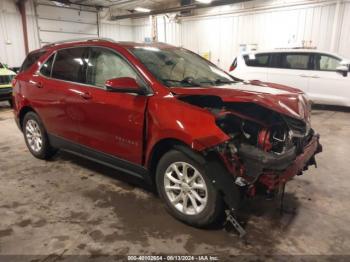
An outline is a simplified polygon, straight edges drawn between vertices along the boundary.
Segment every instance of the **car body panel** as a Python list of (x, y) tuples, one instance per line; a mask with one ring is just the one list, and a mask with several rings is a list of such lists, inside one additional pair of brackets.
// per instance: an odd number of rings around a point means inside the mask
[(295, 89), (274, 84), (254, 81), (256, 82), (244, 83), (239, 83), (228, 86), (224, 86), (208, 88), (172, 88), (172, 92), (181, 95), (209, 95), (218, 96), (225, 102), (252, 102), (268, 108), (272, 108), (276, 111), (290, 116), (305, 120), (309, 116), (305, 114), (306, 110), (300, 110), (300, 103), (305, 103), (304, 99), (301, 95), (301, 92)]
[[(230, 189), (235, 176), (239, 176), (242, 169), (238, 172), (226, 163), (237, 164), (227, 154), (227, 150), (221, 150), (222, 146), (226, 146), (232, 138), (229, 134), (224, 132), (217, 124), (217, 116), (207, 108), (199, 106), (180, 100), (184, 97), (193, 96), (207, 96), (218, 97), (225, 103), (255, 104), (268, 110), (272, 114), (280, 114), (296, 119), (300, 122), (309, 124), (309, 111), (307, 107), (307, 102), (301, 91), (297, 89), (281, 85), (259, 81), (239, 82), (227, 85), (198, 87), (167, 87), (157, 80), (151, 73), (129, 49), (134, 48), (177, 48), (163, 44), (118, 43), (102, 40), (48, 45), (42, 48), (46, 52), (37, 61), (25, 71), (18, 74), (14, 82), (15, 114), (18, 124), (26, 110), (34, 110), (42, 120), (51, 140), (57, 145), (64, 145), (65, 149), (73, 151), (83, 149), (81, 155), (93, 159), (98, 157), (101, 162), (110, 164), (114, 161), (123, 162), (123, 167), (119, 170), (124, 170), (131, 164), (138, 167), (132, 170), (149, 170), (155, 148), (165, 140), (174, 140), (182, 145), (203, 156), (212, 151), (220, 158), (229, 172), (226, 181), (231, 181), (229, 186), (225, 187), (224, 195), (231, 195)], [(114, 93), (104, 88), (46, 77), (39, 72), (41, 65), (57, 50), (74, 47), (95, 47), (95, 46), (108, 48), (115, 51), (132, 65), (144, 82), (144, 87), (147, 91), (145, 95), (130, 93)], [(309, 165), (309, 160), (317, 153), (314, 147), (302, 161)], [(225, 174), (214, 174), (220, 176)]]
[(350, 106), (350, 71), (348, 76), (345, 77), (339, 73), (332, 71), (309, 71), (312, 77), (308, 78), (309, 83), (307, 93), (310, 99), (316, 103), (328, 105)]
[(148, 163), (154, 146), (160, 141), (167, 139), (175, 139), (187, 145), (195, 151), (201, 151), (224, 142), (230, 138), (215, 124), (215, 117), (206, 110), (183, 102), (177, 99), (170, 93), (168, 96), (162, 97), (155, 96), (150, 98), (147, 113), (147, 132), (146, 137), (147, 145), (145, 153), (146, 157), (145, 163)]
[[(144, 119), (148, 96), (143, 96), (133, 95), (125, 93), (114, 93), (98, 88), (93, 88), (85, 86), (75, 86), (73, 91), (71, 88), (72, 96), (76, 96), (75, 102), (71, 105), (70, 109), (72, 113), (78, 116), (77, 123), (78, 123), (80, 136), (79, 141), (81, 144), (118, 157), (134, 163), (141, 164), (142, 160)], [(82, 98), (80, 94), (87, 94), (92, 97), (86, 99)]]
[(258, 80), (277, 83), (289, 86), (293, 86), (305, 92), (314, 103), (322, 104), (346, 106), (350, 106), (350, 89), (348, 88), (350, 85), (350, 70), (348, 76), (344, 76), (334, 71), (305, 69), (306, 70), (271, 67), (265, 67), (247, 66), (243, 57), (245, 55), (249, 55), (281, 53), (286, 53), (290, 54), (295, 53), (308, 53), (313, 56), (322, 55), (333, 57), (342, 61), (349, 66), (349, 59), (344, 58), (336, 54), (312, 49), (277, 49), (264, 51), (243, 53), (237, 56), (237, 64), (235, 69), (230, 73), (236, 77), (248, 80)]

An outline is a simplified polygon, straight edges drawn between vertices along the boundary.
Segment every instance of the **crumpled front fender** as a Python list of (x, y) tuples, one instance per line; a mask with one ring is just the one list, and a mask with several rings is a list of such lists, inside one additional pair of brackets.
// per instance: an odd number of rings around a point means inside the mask
[(216, 125), (215, 116), (205, 109), (188, 104), (179, 100), (172, 96), (158, 98), (154, 97), (150, 98), (146, 118), (146, 139), (147, 143), (146, 154), (146, 163), (148, 163), (153, 147), (160, 141), (166, 139), (174, 139), (182, 142), (195, 151), (199, 152), (225, 142), (231, 138), (226, 134)]

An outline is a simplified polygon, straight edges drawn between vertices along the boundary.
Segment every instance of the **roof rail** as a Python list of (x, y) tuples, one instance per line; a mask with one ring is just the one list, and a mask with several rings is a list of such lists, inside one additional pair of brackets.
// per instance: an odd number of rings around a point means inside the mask
[(293, 47), (279, 47), (274, 49), (278, 50), (289, 49), (289, 50), (296, 49), (307, 49), (314, 50), (318, 48), (315, 46), (304, 46), (304, 47), (302, 46), (298, 47), (300, 46), (295, 46)]
[(69, 43), (78, 42), (99, 41), (103, 40), (101, 41), (116, 42), (112, 39), (108, 38), (100, 38), (96, 37), (98, 38), (82, 38), (70, 39), (54, 42), (44, 45), (43, 48), (54, 46), (60, 44)]

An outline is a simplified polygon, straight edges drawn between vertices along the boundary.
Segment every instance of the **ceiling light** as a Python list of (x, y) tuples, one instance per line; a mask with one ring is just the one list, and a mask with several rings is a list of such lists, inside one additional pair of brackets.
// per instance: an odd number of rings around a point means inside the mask
[(138, 12), (142, 12), (146, 13), (151, 12), (151, 10), (146, 8), (138, 7), (137, 6), (134, 10)]
[(197, 0), (195, 1), (203, 4), (209, 4), (213, 1), (211, 0)]
[(63, 7), (70, 7), (71, 2), (68, 0), (55, 0), (57, 1), (52, 1), (52, 4), (53, 2), (56, 6)]

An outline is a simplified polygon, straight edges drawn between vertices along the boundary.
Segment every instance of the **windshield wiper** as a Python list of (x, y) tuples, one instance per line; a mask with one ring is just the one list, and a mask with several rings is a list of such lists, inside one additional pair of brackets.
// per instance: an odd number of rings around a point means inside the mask
[(236, 81), (217, 79), (216, 80), (200, 81), (200, 83), (213, 84), (211, 85), (227, 84), (236, 83)]
[(200, 86), (202, 85), (200, 83), (195, 81), (193, 78), (188, 77), (181, 80), (171, 79), (161, 79), (162, 81), (167, 82), (174, 82), (183, 84), (187, 84), (193, 87)]
[(216, 79), (215, 82), (215, 84), (225, 84), (238, 83), (236, 81), (230, 80)]

